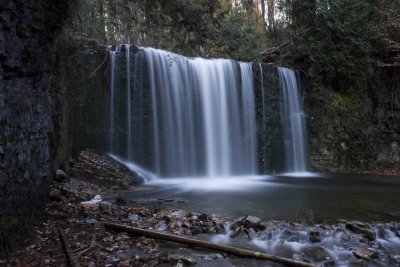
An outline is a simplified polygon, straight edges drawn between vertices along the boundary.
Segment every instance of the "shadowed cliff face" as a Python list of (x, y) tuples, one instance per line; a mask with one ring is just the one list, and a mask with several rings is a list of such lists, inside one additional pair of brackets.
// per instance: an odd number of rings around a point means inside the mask
[(349, 88), (347, 92), (342, 92), (330, 90), (318, 80), (311, 77), (305, 101), (305, 108), (308, 118), (310, 165), (313, 170), (324, 170), (342, 172), (369, 170), (376, 168), (389, 169), (400, 165), (400, 149), (399, 144), (400, 122), (400, 85), (397, 73), (398, 69), (384, 68), (377, 67), (374, 71), (374, 75), (360, 88)]
[(56, 43), (57, 36), (67, 14), (69, 1), (36, 1), (0, 0), (0, 137), (0, 256), (14, 247), (32, 228), (35, 221), (44, 209), (43, 206), (47, 198), (47, 185), (52, 175), (52, 159), (55, 152), (55, 146), (57, 139), (58, 122), (54, 120), (57, 108), (55, 102), (57, 93), (52, 86), (51, 79), (55, 61)]

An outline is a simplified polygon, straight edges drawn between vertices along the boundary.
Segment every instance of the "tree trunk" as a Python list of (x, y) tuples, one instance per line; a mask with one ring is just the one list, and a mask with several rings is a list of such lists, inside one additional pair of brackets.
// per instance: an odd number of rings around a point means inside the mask
[(266, 12), (265, 7), (265, 0), (260, 0), (261, 4), (262, 19), (264, 27), (264, 29), (267, 25), (266, 26), (267, 22), (266, 24), (265, 10)]
[(271, 33), (275, 28), (274, 12), (275, 4), (275, 0), (267, 0), (268, 9), (267, 13), (268, 17), (268, 29)]

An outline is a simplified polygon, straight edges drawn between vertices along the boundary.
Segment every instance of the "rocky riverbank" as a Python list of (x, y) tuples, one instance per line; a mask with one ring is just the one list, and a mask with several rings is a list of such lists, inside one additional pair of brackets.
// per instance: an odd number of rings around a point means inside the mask
[(364, 172), (365, 173), (369, 174), (386, 175), (396, 176), (400, 176), (400, 162), (399, 164), (395, 164), (389, 167), (385, 167), (377, 168)]
[(9, 266), (67, 266), (66, 258), (57, 224), (63, 232), (67, 243), (80, 266), (238, 266), (281, 266), (255, 260), (242, 259), (222, 253), (196, 249), (143, 237), (134, 237), (124, 233), (116, 233), (104, 230), (102, 222), (110, 222), (177, 235), (185, 236), (217, 243), (245, 248), (324, 266), (400, 266), (400, 222), (370, 223), (342, 220), (332, 224), (308, 224), (300, 222), (269, 221), (265, 222), (256, 217), (248, 215), (234, 220), (181, 209), (160, 208), (157, 202), (180, 201), (172, 199), (160, 199), (146, 203), (135, 203), (127, 201), (123, 198), (125, 190), (132, 190), (141, 178), (132, 173), (124, 166), (105, 156), (84, 150), (76, 160), (70, 161), (64, 169), (57, 171), (46, 209), (46, 218), (42, 224), (37, 227), (35, 237), (11, 257), (0, 261), (0, 265)]

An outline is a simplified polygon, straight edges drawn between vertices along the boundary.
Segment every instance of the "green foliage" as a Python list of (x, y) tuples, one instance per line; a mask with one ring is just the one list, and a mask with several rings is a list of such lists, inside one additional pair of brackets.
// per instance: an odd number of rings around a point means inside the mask
[(217, 47), (221, 50), (220, 55), (240, 60), (247, 61), (253, 60), (256, 56), (265, 46), (267, 39), (265, 32), (261, 32), (257, 30), (257, 21), (250, 17), (246, 16), (244, 10), (240, 8), (233, 8), (223, 23), (220, 41), (220, 45)]
[(393, 59), (397, 58), (396, 52), (399, 53), (400, 49), (400, 16), (397, 14), (400, 14), (400, 6), (398, 1), (386, 0), (376, 1), (375, 5), (377, 12), (376, 20), (373, 22), (371, 26), (373, 33), (371, 37), (371, 42), (373, 54), (375, 59), (380, 63), (392, 63)]
[(362, 103), (360, 99), (360, 96), (354, 93), (352, 94), (346, 94), (341, 92), (337, 92), (333, 91), (331, 94), (331, 102), (334, 108), (340, 112), (347, 114), (351, 114), (354, 116), (358, 114), (362, 105)]
[(189, 56), (224, 57), (247, 61), (254, 60), (260, 52), (271, 46), (292, 41), (290, 46), (271, 57), (270, 61), (308, 70), (313, 74), (323, 78), (324, 82), (334, 88), (341, 89), (364, 83), (371, 74), (374, 64), (393, 64), (393, 58), (397, 58), (400, 50), (400, 6), (397, 1), (385, 0), (265, 0), (261, 1), (249, 0), (178, 0), (174, 1), (162, 0), (80, 0), (76, 6), (72, 26), (67, 30), (71, 37), (94, 41), (99, 44), (114, 44), (129, 43), (141, 46), (149, 46), (169, 50)]
[(335, 0), (287, 0), (286, 7), (291, 19), (291, 28), (293, 32), (293, 38), (296, 48), (295, 53), (302, 53), (307, 58), (317, 71), (327, 82), (337, 88), (342, 88), (346, 85), (354, 83), (365, 77), (370, 73), (372, 65), (372, 61), (368, 39), (371, 33), (369, 21), (374, 17), (374, 8), (368, 0), (355, 1)]
[(83, 0), (77, 5), (72, 27), (68, 30), (70, 36), (94, 40), (101, 44), (111, 44), (130, 43), (142, 46), (149, 46), (169, 50), (190, 56), (219, 57), (229, 57), (242, 60), (252, 60), (258, 52), (266, 47), (267, 38), (263, 20), (259, 20), (260, 14), (253, 1), (247, 1), (242, 5), (234, 7), (230, 0), (207, 0), (203, 1), (185, 0), (168, 1), (164, 0)]

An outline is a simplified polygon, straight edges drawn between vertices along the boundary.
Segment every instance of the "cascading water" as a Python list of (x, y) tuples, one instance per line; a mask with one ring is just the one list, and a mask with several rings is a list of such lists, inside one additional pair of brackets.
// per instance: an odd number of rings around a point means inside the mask
[(125, 48), (126, 54), (126, 67), (127, 75), (126, 73), (127, 85), (127, 127), (127, 147), (128, 147), (127, 151), (128, 157), (127, 155), (128, 160), (132, 161), (132, 150), (134, 149), (132, 146), (132, 109), (131, 88), (131, 81), (130, 54), (130, 46), (128, 43)]
[[(302, 114), (295, 74), (292, 70), (279, 68), (280, 85), (264, 80), (264, 66), (224, 59), (188, 58), (165, 51), (149, 48), (139, 48), (129, 45), (123, 45), (110, 52), (110, 152), (155, 174), (159, 177), (223, 177), (264, 174), (274, 171), (306, 171), (305, 154), (304, 116), (292, 115), (295, 113)], [(266, 167), (267, 143), (262, 140), (274, 137), (275, 151), (283, 150), (284, 144), (287, 149), (270, 158), (271, 166), (275, 166), (272, 161), (286, 161), (288, 166), (285, 170), (278, 167)], [(274, 105), (267, 106), (280, 100), (284, 102), (280, 111), (273, 111)], [(271, 96), (274, 87), (282, 87), (282, 96)], [(284, 135), (276, 135), (282, 131), (274, 131), (274, 125), (284, 129)], [(260, 72), (261, 76), (256, 81), (254, 71)], [(278, 159), (279, 155), (286, 154), (286, 159)], [(279, 116), (272, 116), (268, 112), (275, 112)]]
[(305, 123), (305, 115), (303, 111), (302, 104), (299, 94), (298, 80), (294, 71), (287, 68), (278, 67), (283, 96), (283, 114), (284, 136), (284, 140), (286, 152), (287, 167), (287, 171), (292, 172), (306, 172), (306, 166)]
[(109, 147), (110, 151), (114, 151), (115, 149), (113, 146), (115, 142), (114, 143), (115, 133), (115, 114), (114, 116), (115, 110), (115, 100), (115, 84), (116, 68), (115, 63), (116, 65), (116, 56), (119, 52), (120, 48), (120, 46), (116, 47), (115, 51), (110, 50), (112, 48), (110, 45), (109, 50), (110, 48), (109, 54), (110, 52), (110, 119), (109, 140)]

